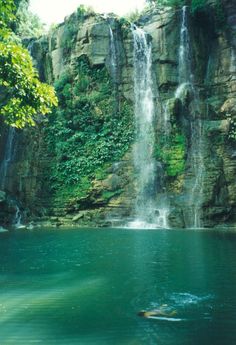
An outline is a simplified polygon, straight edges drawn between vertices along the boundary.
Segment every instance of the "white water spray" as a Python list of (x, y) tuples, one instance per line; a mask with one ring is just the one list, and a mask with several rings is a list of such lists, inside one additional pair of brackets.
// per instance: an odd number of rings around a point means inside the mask
[(230, 73), (235, 73), (236, 71), (236, 56), (233, 48), (231, 48), (231, 52), (230, 63), (230, 70), (229, 68)]
[(13, 225), (15, 228), (19, 228), (23, 225), (21, 223), (22, 217), (22, 215), (19, 207), (17, 206), (19, 205), (15, 205), (15, 209), (16, 211), (15, 216), (13, 221)]
[(192, 89), (194, 84), (193, 80), (193, 76), (191, 62), (191, 57), (190, 38), (189, 34), (188, 25), (187, 6), (182, 7), (182, 17), (180, 33), (179, 59), (178, 66), (178, 70), (179, 84), (175, 94), (177, 98), (180, 98), (184, 91), (188, 88)]
[(110, 25), (109, 24), (109, 28), (110, 44), (110, 58), (111, 72), (113, 80), (116, 82), (117, 72), (117, 55), (115, 41), (113, 31)]
[(146, 33), (141, 29), (133, 25), (132, 31), (134, 42), (134, 84), (135, 106), (136, 141), (134, 151), (134, 164), (137, 177), (137, 194), (135, 208), (135, 220), (129, 223), (129, 227), (140, 228), (149, 228), (168, 227), (167, 222), (167, 210), (163, 207), (157, 206), (157, 176), (156, 172), (157, 168), (155, 159), (153, 158), (154, 154), (155, 133), (154, 128), (154, 117), (155, 113), (154, 108), (153, 82), (152, 77), (152, 47), (151, 43), (147, 41)]
[(179, 84), (174, 97), (181, 99), (188, 90), (192, 95), (192, 102), (191, 104), (192, 108), (191, 135), (190, 161), (193, 174), (195, 179), (189, 203), (192, 210), (192, 219), (188, 225), (189, 226), (195, 228), (201, 228), (201, 211), (203, 192), (204, 163), (203, 156), (203, 143), (202, 122), (199, 116), (200, 111), (199, 108), (199, 99), (198, 92), (194, 84), (194, 76), (192, 70), (191, 48), (188, 24), (187, 5), (182, 8), (182, 18), (180, 34), (179, 61)]

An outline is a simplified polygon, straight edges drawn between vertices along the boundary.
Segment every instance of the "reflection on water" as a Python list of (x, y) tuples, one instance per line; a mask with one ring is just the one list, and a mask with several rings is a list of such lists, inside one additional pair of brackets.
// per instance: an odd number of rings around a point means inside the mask
[[(224, 234), (214, 232), (172, 231), (92, 230), (74, 231), (41, 231), (33, 233), (19, 232), (1, 235), (0, 240), (1, 263), (0, 272), (0, 323), (1, 327), (0, 344), (23, 344), (70, 345), (74, 344), (87, 345), (141, 345), (145, 344), (176, 345), (190, 345), (207, 344), (232, 345), (236, 344), (236, 332), (235, 328), (236, 316), (236, 296), (235, 292), (236, 282), (236, 234)], [(176, 310), (177, 314), (172, 318), (163, 317), (148, 319), (137, 316), (137, 311), (157, 309), (164, 305), (167, 310)]]

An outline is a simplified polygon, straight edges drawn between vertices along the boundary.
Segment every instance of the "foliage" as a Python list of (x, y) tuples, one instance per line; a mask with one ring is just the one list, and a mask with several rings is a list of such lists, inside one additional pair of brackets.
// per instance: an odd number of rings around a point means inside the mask
[(91, 180), (86, 176), (82, 177), (81, 176), (80, 183), (77, 184), (67, 185), (66, 188), (61, 188), (56, 191), (55, 199), (60, 202), (61, 202), (65, 203), (69, 201), (71, 205), (75, 204), (75, 202), (78, 206), (78, 201), (88, 198), (91, 187)]
[(103, 165), (105, 166), (100, 167), (96, 170), (94, 175), (96, 180), (103, 180), (107, 177), (108, 173), (107, 172), (108, 164)]
[(125, 17), (121, 17), (119, 20), (119, 22), (122, 28), (123, 37), (126, 38), (127, 38), (130, 32), (130, 26), (131, 24), (129, 20)]
[(63, 48), (70, 49), (73, 45), (74, 42), (76, 38), (76, 34), (78, 30), (78, 27), (76, 21), (70, 21), (65, 25), (62, 38), (61, 45)]
[(93, 14), (95, 13), (92, 7), (90, 6), (80, 5), (77, 9), (77, 18), (80, 19), (84, 19), (85, 16), (89, 14)]
[(39, 82), (37, 73), (32, 64), (32, 61), (28, 52), (23, 48), (13, 42), (7, 41), (0, 41), (0, 74), (1, 102), (0, 113), (8, 124), (13, 125), (18, 128), (22, 128), (27, 124), (34, 125), (35, 121), (34, 117), (39, 113), (44, 115), (50, 112), (51, 106), (58, 104), (52, 87)]
[(120, 195), (122, 192), (122, 190), (118, 190), (114, 191), (103, 191), (102, 196), (101, 196), (104, 201), (108, 201), (115, 196)]
[[(204, 11), (206, 10), (208, 11), (208, 15), (212, 15), (211, 14), (208, 10), (209, 10), (209, 1), (207, 0), (148, 0), (146, 1), (150, 4), (155, 4), (159, 6), (169, 6), (173, 7), (177, 6), (177, 7), (185, 5), (190, 6), (191, 12), (194, 14), (200, 11)], [(220, 26), (225, 22), (225, 16), (223, 8), (222, 1), (221, 0), (217, 0), (214, 4), (215, 14), (217, 25)]]
[(83, 22), (87, 15), (93, 14), (94, 13), (93, 8), (82, 5), (81, 5), (77, 8), (76, 15), (72, 14), (72, 15), (67, 22), (64, 28), (61, 45), (62, 45), (62, 47), (68, 50), (72, 47), (74, 42), (76, 38), (76, 34), (78, 31), (79, 25)]
[(152, 4), (150, 5), (154, 4), (158, 6), (180, 6), (184, 5), (186, 1), (184, 0), (147, 0), (147, 3)]
[(37, 37), (41, 36), (44, 32), (44, 26), (40, 20), (38, 16), (29, 11), (28, 6), (29, 5), (27, 0), (22, 0), (19, 5), (18, 9), (16, 13), (16, 33), (21, 37)]
[(232, 114), (228, 113), (227, 112), (226, 116), (229, 122), (229, 128), (228, 135), (228, 139), (235, 142), (236, 140), (236, 120), (235, 116), (232, 116)]
[(186, 144), (185, 137), (175, 123), (172, 127), (170, 136), (167, 142), (165, 137), (162, 136), (159, 140), (158, 145), (157, 143), (155, 155), (157, 159), (161, 161), (164, 165), (166, 169), (166, 172), (169, 177), (176, 177), (182, 174), (184, 170), (185, 166), (185, 160)]
[(206, 6), (207, 2), (207, 0), (192, 0), (191, 3), (191, 10), (193, 13), (202, 9)]
[(0, 29), (1, 29), (5, 28), (10, 25), (10, 24), (15, 18), (15, 17), (14, 13), (16, 9), (15, 5), (14, 0), (1, 0), (0, 3), (0, 11), (1, 15), (0, 20)]
[(0, 113), (4, 118), (5, 122), (18, 128), (22, 128), (26, 125), (35, 125), (35, 116), (39, 113), (44, 115), (50, 112), (52, 106), (57, 104), (57, 100), (52, 87), (42, 83), (38, 80), (38, 75), (36, 71), (33, 67), (32, 61), (28, 51), (19, 44), (17, 44), (9, 24), (15, 19), (14, 13), (16, 8), (13, 0), (4, 0), (0, 2), (1, 17), (0, 24), (0, 109)]
[(83, 178), (88, 177), (91, 181), (94, 177), (99, 179), (104, 178), (107, 164), (120, 159), (129, 148), (133, 137), (132, 112), (131, 106), (127, 102), (123, 100), (120, 113), (114, 114), (115, 104), (115, 100), (113, 87), (105, 67), (91, 67), (86, 59), (81, 57), (78, 61), (74, 71), (66, 71), (55, 84), (59, 99), (59, 107), (50, 118), (49, 126), (46, 130), (46, 134), (50, 150), (55, 153), (56, 158), (52, 170), (52, 186), (55, 191), (68, 186), (74, 186), (75, 191), (84, 185)]
[(221, 0), (217, 0), (215, 7), (216, 24), (218, 28), (221, 28), (225, 26), (226, 21), (226, 17), (223, 5)]
[(141, 14), (139, 10), (135, 9), (137, 10), (135, 10), (131, 12), (126, 15), (126, 19), (130, 22), (133, 23), (137, 21), (138, 21), (138, 18), (139, 20)]

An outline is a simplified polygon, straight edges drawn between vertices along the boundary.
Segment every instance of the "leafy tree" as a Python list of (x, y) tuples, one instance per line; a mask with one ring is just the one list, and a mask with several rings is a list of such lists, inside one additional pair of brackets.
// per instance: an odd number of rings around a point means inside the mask
[(44, 32), (44, 26), (42, 22), (40, 20), (38, 16), (31, 12), (28, 8), (29, 4), (28, 0), (23, 0), (19, 2), (18, 8), (16, 14), (16, 33), (21, 37), (37, 37), (41, 36)]
[(6, 28), (12, 22), (15, 17), (14, 15), (14, 11), (16, 10), (15, 4), (13, 0), (1, 0), (0, 3), (0, 29)]
[(0, 11), (1, 15), (0, 22), (0, 114), (4, 119), (7, 124), (14, 126), (18, 128), (22, 128), (27, 125), (34, 125), (38, 114), (44, 115), (50, 112), (51, 108), (58, 103), (52, 87), (39, 81), (37, 71), (34, 69), (31, 58), (27, 50), (20, 45), (15, 38), (10, 26), (15, 18), (16, 6), (13, 0), (2, 0), (0, 3)]

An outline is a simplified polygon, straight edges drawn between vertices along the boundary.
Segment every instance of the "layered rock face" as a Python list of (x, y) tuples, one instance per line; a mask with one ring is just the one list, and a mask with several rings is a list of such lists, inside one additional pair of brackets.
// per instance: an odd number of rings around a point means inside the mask
[[(27, 43), (40, 74), (41, 79), (56, 85), (60, 100), (60, 108), (47, 120), (39, 119), (38, 128), (17, 133), (14, 158), (9, 166), (4, 190), (14, 199), (18, 200), (25, 219), (66, 225), (122, 225), (133, 215), (137, 186), (132, 155), (134, 139), (134, 42), (129, 24), (123, 20), (91, 14), (81, 16), (75, 13), (46, 37)], [(212, 15), (201, 11), (193, 17), (189, 10), (157, 9), (147, 11), (136, 24), (142, 27), (152, 45), (152, 74), (155, 111), (155, 159), (160, 193), (157, 198), (157, 210), (159, 200), (164, 197), (168, 202), (168, 223), (170, 227), (212, 227), (224, 224), (235, 225), (236, 199), (235, 175), (236, 171), (236, 44), (235, 39), (236, 21), (236, 9), (232, 1), (225, 1), (225, 18), (223, 24), (217, 24), (217, 15), (212, 8)], [(189, 64), (189, 77), (180, 69), (185, 57)], [(3, 214), (13, 214), (4, 197), (0, 201), (7, 211)], [(3, 158), (6, 147), (2, 145), (1, 154)], [(2, 138), (7, 137), (6, 130)]]

